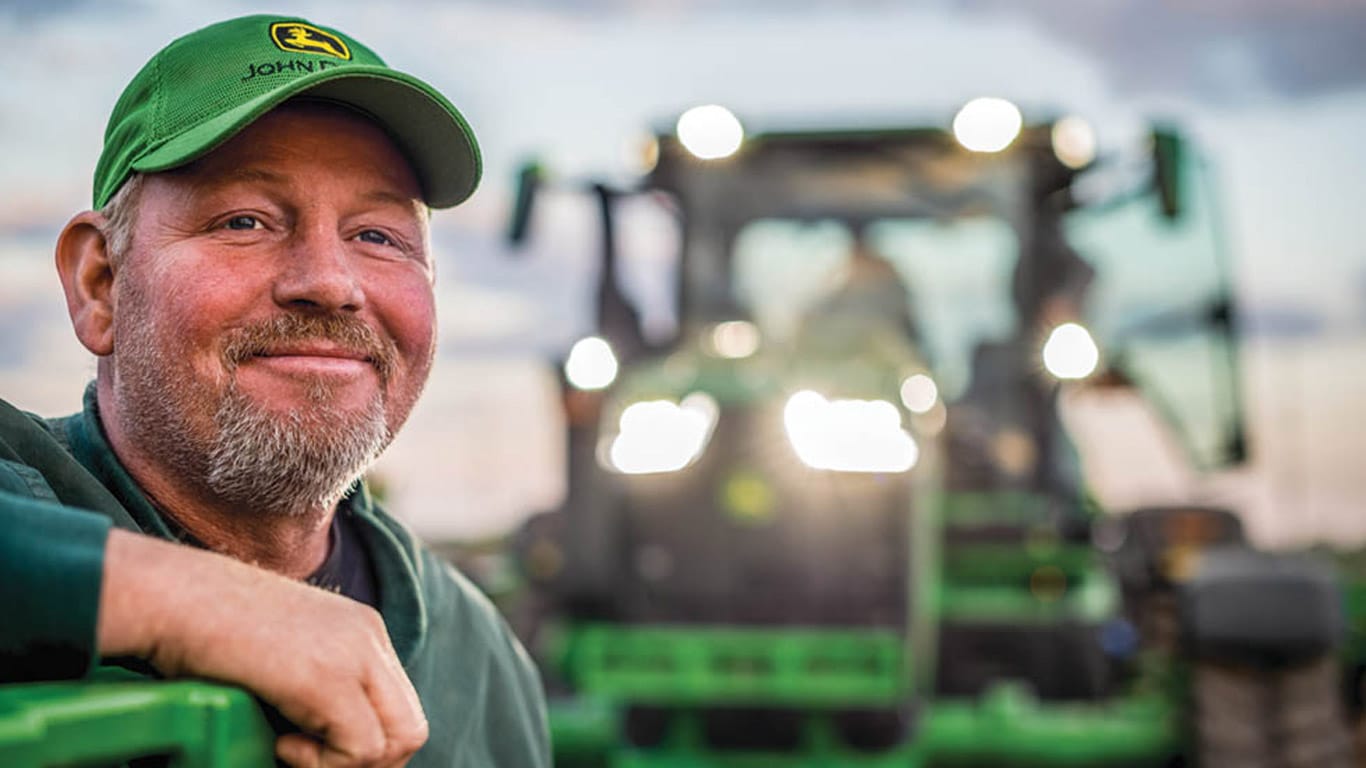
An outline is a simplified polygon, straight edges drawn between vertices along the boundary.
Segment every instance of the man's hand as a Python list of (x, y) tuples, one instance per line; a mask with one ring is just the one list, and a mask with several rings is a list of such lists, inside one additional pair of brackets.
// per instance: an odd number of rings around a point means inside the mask
[(297, 768), (344, 766), (402, 766), (427, 739), (427, 725), (419, 700), (392, 647), (379, 613), (362, 604), (223, 556), (115, 529), (108, 540), (97, 639), (101, 655), (143, 657), (168, 677), (193, 676), (240, 685), (268, 701), (306, 733), (282, 736), (275, 745), (278, 757)]

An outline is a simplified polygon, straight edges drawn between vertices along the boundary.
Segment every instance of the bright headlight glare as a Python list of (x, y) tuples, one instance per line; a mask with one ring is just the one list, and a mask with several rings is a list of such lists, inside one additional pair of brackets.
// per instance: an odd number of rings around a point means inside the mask
[(1051, 140), (1055, 155), (1061, 163), (1072, 169), (1080, 169), (1090, 164), (1096, 158), (1097, 142), (1095, 131), (1085, 119), (1075, 116), (1068, 116), (1057, 121), (1051, 131)]
[(690, 108), (681, 115), (676, 125), (676, 132), (679, 140), (690, 153), (701, 159), (718, 159), (727, 157), (735, 153), (744, 141), (744, 129), (734, 114), (723, 106), (712, 104)]
[(900, 392), (903, 404), (914, 414), (924, 414), (930, 411), (938, 400), (938, 390), (934, 380), (924, 374), (914, 374), (903, 381)]
[(983, 97), (968, 101), (955, 116), (952, 127), (954, 135), (961, 145), (970, 151), (988, 153), (998, 152), (1009, 146), (1020, 133), (1023, 125), (1023, 118), (1018, 108), (1008, 100), (991, 97)]
[(1044, 345), (1042, 353), (1045, 368), (1058, 379), (1082, 379), (1094, 372), (1099, 362), (1099, 350), (1088, 330), (1081, 325), (1074, 323), (1064, 323), (1053, 329)]
[(607, 456), (613, 468), (628, 475), (677, 471), (694, 462), (701, 454), (715, 427), (719, 409), (714, 399), (703, 393), (691, 393), (679, 403), (667, 400), (653, 400), (633, 403), (622, 412), (619, 422), (620, 430), (612, 442)]
[(604, 389), (614, 381), (618, 371), (618, 363), (610, 346), (604, 339), (597, 337), (587, 337), (576, 342), (572, 348), (564, 366), (566, 377), (571, 385), (579, 389), (588, 390)]
[(918, 460), (918, 447), (910, 435), (901, 427), (900, 414), (894, 405), (884, 400), (829, 400), (811, 390), (804, 390), (790, 397), (784, 409), (784, 423), (789, 440), (800, 459), (811, 468), (850, 472), (898, 473), (910, 470)]
[(710, 337), (711, 350), (720, 357), (731, 359), (741, 359), (751, 356), (758, 350), (761, 340), (760, 332), (755, 324), (747, 321), (728, 321), (716, 325), (712, 330)]

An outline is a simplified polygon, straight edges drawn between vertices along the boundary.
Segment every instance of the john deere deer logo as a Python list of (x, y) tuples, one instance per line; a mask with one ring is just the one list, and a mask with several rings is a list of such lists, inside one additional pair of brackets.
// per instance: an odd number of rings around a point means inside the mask
[(337, 36), (307, 24), (296, 22), (278, 22), (271, 25), (270, 32), (272, 40), (280, 49), (291, 52), (324, 55), (346, 60), (351, 59), (351, 53), (345, 42)]

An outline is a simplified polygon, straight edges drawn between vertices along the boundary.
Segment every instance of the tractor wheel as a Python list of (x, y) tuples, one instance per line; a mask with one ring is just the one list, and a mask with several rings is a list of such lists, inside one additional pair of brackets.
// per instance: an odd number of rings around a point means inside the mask
[(1277, 735), (1284, 764), (1287, 768), (1338, 767), (1348, 768), (1354, 764), (1354, 749), (1341, 692), (1341, 673), (1338, 659), (1331, 657), (1324, 657), (1307, 664), (1282, 671), (1275, 681), (1278, 703), (1272, 728)]
[(1348, 768), (1354, 765), (1353, 748), (1340, 694), (1339, 667), (1336, 658), (1326, 657), (1278, 670), (1202, 662), (1195, 665), (1192, 678), (1197, 764), (1202, 768)]
[(1260, 679), (1257, 671), (1200, 661), (1192, 669), (1192, 692), (1195, 722), (1194, 729), (1197, 764), (1201, 768), (1270, 768), (1274, 766), (1269, 734), (1266, 728), (1267, 713), (1271, 710), (1270, 692)]

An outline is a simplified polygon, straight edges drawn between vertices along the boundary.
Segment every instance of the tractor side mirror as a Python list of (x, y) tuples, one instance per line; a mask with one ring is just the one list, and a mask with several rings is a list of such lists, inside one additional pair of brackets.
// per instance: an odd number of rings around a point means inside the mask
[(1180, 218), (1184, 211), (1184, 196), (1182, 186), (1182, 180), (1185, 175), (1184, 165), (1187, 161), (1184, 141), (1176, 131), (1166, 128), (1154, 128), (1152, 136), (1152, 142), (1154, 177), (1153, 181), (1162, 214), (1166, 219), (1174, 221)]
[(523, 163), (518, 172), (515, 191), (515, 196), (511, 219), (507, 235), (509, 242), (513, 245), (520, 245), (526, 240), (536, 197), (543, 180), (543, 168), (538, 162), (532, 160)]

